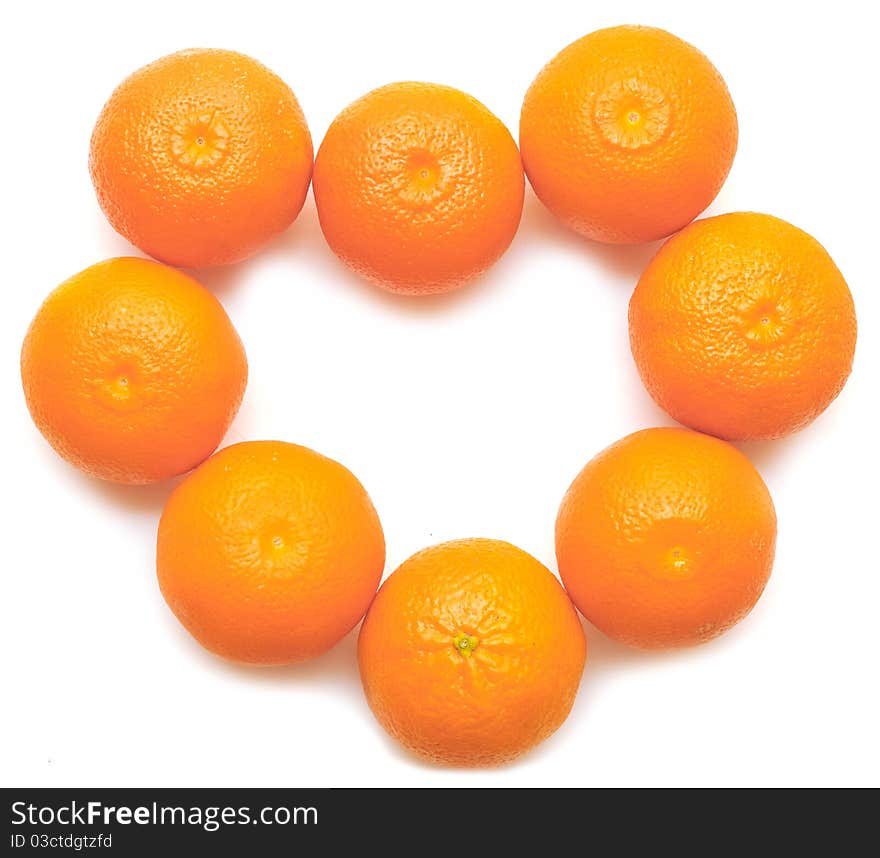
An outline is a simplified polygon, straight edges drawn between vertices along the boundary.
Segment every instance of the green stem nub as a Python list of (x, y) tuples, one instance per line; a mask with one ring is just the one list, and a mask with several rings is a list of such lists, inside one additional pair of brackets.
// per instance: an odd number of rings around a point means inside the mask
[(454, 646), (461, 655), (469, 657), (478, 644), (478, 639), (461, 632), (457, 637), (454, 638)]

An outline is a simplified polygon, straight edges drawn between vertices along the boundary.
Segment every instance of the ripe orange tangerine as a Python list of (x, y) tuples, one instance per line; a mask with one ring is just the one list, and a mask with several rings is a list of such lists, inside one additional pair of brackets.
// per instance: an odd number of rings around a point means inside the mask
[(279, 441), (250, 441), (229, 446), (214, 455), (175, 489), (162, 512), (157, 538), (157, 575), (164, 598), (181, 623), (209, 651), (233, 661), (265, 665), (298, 663), (321, 654), (342, 639), (361, 620), (379, 584), (385, 561), (384, 537), (379, 518), (365, 489), (353, 474), (341, 464), (307, 448)]
[(117, 87), (102, 110), (92, 134), (89, 167), (99, 202), (113, 228), (136, 246), (157, 259), (177, 266), (200, 267), (231, 264), (249, 257), (294, 221), (304, 202), (312, 173), (312, 142), (303, 112), (291, 89), (264, 65), (245, 55), (228, 50), (192, 49), (168, 55), (134, 72)]
[(650, 27), (619, 26), (593, 32), (568, 45), (541, 70), (524, 97), (520, 123), (520, 145), (527, 175), (538, 197), (563, 223), (588, 238), (609, 243), (639, 243), (659, 239), (681, 229), (712, 202), (729, 173), (737, 147), (738, 129), (735, 108), (723, 79), (708, 59), (696, 48), (664, 30)]
[(711, 436), (675, 428), (653, 428), (631, 434), (599, 453), (578, 474), (562, 501), (556, 522), (556, 549), (561, 578), (575, 604), (589, 621), (613, 639), (640, 648), (680, 647), (701, 643), (720, 635), (744, 617), (757, 602), (769, 578), (774, 556), (777, 524), (773, 502), (763, 480), (749, 460), (732, 445)]
[(357, 100), (336, 117), (321, 144), (315, 163), (314, 194), (322, 231), (332, 250), (353, 270), (390, 292), (417, 295), (455, 290), (486, 271), (508, 248), (517, 230), (523, 206), (524, 179), (519, 151), (507, 128), (483, 104), (459, 90), (435, 84), (404, 82), (380, 87)]
[(556, 578), (535, 558), (504, 541), (466, 538), (425, 549), (404, 562), (382, 585), (361, 628), (358, 645), (360, 671), (368, 704), (383, 727), (409, 750), (434, 762), (465, 767), (503, 764), (521, 755), (552, 734), (564, 722), (573, 704), (585, 663), (586, 641), (574, 608)]
[(182, 272), (153, 261), (136, 258), (117, 258), (98, 263), (71, 277), (52, 292), (39, 309), (25, 337), (21, 353), (21, 375), (26, 401), (36, 426), (59, 455), (90, 476), (122, 483), (139, 484), (156, 482), (186, 472), (206, 459), (222, 440), (240, 406), (247, 381), (247, 361), (242, 343), (221, 304), (206, 288)]

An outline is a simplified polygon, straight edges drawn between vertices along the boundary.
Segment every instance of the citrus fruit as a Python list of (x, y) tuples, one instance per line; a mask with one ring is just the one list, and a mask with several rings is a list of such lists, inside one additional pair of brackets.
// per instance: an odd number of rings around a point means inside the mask
[(825, 249), (805, 232), (777, 218), (757, 213), (733, 213), (697, 221), (667, 242), (644, 271), (630, 301), (629, 322), (632, 353), (643, 382), (655, 401), (678, 421), (693, 428), (731, 440), (778, 438), (799, 430), (816, 418), (839, 394), (852, 368), (857, 328), (853, 300), (846, 282)]
[(609, 243), (638, 243), (659, 239), (683, 227), (708, 206), (719, 191), (731, 167), (737, 146), (738, 126), (733, 103), (721, 75), (700, 51), (668, 32), (650, 27), (621, 26), (596, 31), (567, 46), (543, 68), (528, 90), (521, 110), (520, 143), (526, 173), (538, 197), (562, 222), (588, 238)]
[(775, 549), (776, 519), (771, 496), (756, 469), (740, 451), (720, 439), (683, 429), (657, 428), (632, 433), (597, 455), (578, 474), (562, 501), (556, 524), (556, 550), (560, 574), (571, 598), (587, 619), (608, 636), (639, 648), (681, 647), (704, 642), (726, 631), (749, 612), (763, 591), (770, 574)]
[(121, 483), (136, 484), (156, 482), (187, 471), (203, 461), (220, 443), (239, 407), (247, 382), (247, 361), (241, 341), (219, 301), (194, 279), (157, 262), (134, 258), (117, 258), (98, 263), (71, 277), (52, 292), (39, 309), (25, 337), (21, 354), (21, 376), (27, 404), (36, 425), (58, 454), (89, 475)]
[(92, 135), (89, 166), (99, 203), (114, 229), (146, 253), (169, 264), (190, 267), (216, 266), (246, 259), (293, 222), (302, 207), (308, 189), (312, 167), (312, 142), (302, 110), (290, 88), (266, 67), (248, 56), (226, 50), (192, 49), (168, 55), (136, 71), (116, 88), (99, 116)]
[(264, 665), (298, 663), (323, 653), (345, 636), (362, 617), (379, 584), (385, 561), (384, 537), (379, 518), (363, 486), (350, 471), (337, 462), (307, 448), (275, 440), (238, 443), (217, 452), (173, 491), (160, 518), (157, 543), (157, 573), (161, 591), (170, 608), (195, 639), (213, 653), (234, 661)]
[(313, 186), (321, 228), (331, 249), (356, 272), (394, 293), (419, 294), (445, 292), (461, 286), (487, 270), (506, 250), (518, 229), (523, 204), (524, 178), (518, 148), (505, 126), (481, 103), (457, 89), (434, 84), (401, 82), (375, 89), (346, 108), (332, 123), (317, 153)]
[(463, 766), (493, 765), (510, 761), (552, 734), (563, 722), (571, 709), (584, 667), (586, 642), (577, 614), (557, 579), (535, 558), (508, 543), (486, 539), (464, 539), (427, 548), (408, 559), (382, 585), (361, 628), (358, 645), (359, 666), (367, 701), (382, 726), (408, 749), (434, 762)]

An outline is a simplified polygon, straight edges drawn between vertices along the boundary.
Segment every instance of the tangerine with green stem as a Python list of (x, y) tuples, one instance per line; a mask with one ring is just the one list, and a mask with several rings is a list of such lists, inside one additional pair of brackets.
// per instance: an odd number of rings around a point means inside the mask
[(466, 538), (425, 549), (404, 562), (382, 585), (363, 623), (358, 643), (358, 657), (365, 694), (375, 717), (392, 736), (417, 755), (440, 764), (463, 766), (497, 765), (515, 759), (551, 735), (566, 719), (574, 700), (584, 666), (587, 644), (574, 608), (557, 579), (535, 558), (504, 541)]

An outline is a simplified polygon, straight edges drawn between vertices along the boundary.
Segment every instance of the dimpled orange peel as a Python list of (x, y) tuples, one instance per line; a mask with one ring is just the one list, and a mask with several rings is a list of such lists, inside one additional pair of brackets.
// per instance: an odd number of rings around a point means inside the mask
[(342, 639), (361, 619), (378, 587), (385, 561), (385, 540), (379, 519), (365, 488), (345, 466), (305, 447), (278, 441), (247, 441), (220, 450), (177, 487), (166, 504), (159, 525), (156, 562), (159, 585), (166, 602), (187, 630), (209, 651), (233, 661), (263, 665), (296, 664), (321, 654)]
[(595, 31), (568, 45), (541, 70), (525, 95), (520, 118), (520, 145), (527, 176), (538, 197), (563, 223), (590, 239), (617, 244), (642, 243), (665, 237), (686, 225), (713, 201), (728, 174), (736, 152), (738, 136), (736, 112), (725, 83), (711, 62), (696, 48), (664, 30), (649, 27), (621, 26)]
[(603, 633), (623, 643), (645, 649), (688, 646), (713, 639), (742, 619), (758, 600), (769, 578), (775, 550), (776, 518), (772, 499), (762, 479), (748, 459), (732, 445), (713, 437), (678, 428), (654, 428), (633, 433), (599, 453), (578, 474), (562, 501), (556, 524), (556, 550), (561, 579), (578, 609)]
[(481, 275), (498, 260), (511, 243), (520, 222), (524, 192), (524, 177), (517, 145), (502, 122), (475, 98), (448, 86), (403, 81), (376, 89), (351, 104), (333, 121), (319, 149), (315, 162), (314, 193), (322, 231), (332, 250), (356, 272), (389, 291), (416, 296), (451, 291)]
[(382, 726), (409, 750), (436, 763), (460, 766), (481, 766), (505, 763), (521, 755), (552, 734), (565, 721), (573, 703), (584, 666), (587, 643), (574, 608), (557, 579), (535, 558), (506, 542), (487, 539), (465, 539), (434, 546), (409, 557), (382, 585), (363, 623), (358, 644), (359, 665), (367, 701)]
[(668, 241), (643, 272), (629, 304), (629, 328), (632, 353), (641, 378), (655, 401), (678, 421), (693, 428), (731, 440), (772, 439), (791, 434), (812, 422), (840, 393), (851, 371), (858, 328), (853, 300), (845, 280), (825, 249), (808, 234), (777, 217), (745, 211), (699, 220)]
[(225, 435), (241, 403), (247, 381), (247, 363), (243, 345), (218, 299), (192, 278), (160, 263), (136, 258), (117, 258), (98, 263), (71, 277), (52, 292), (40, 307), (25, 337), (21, 353), (21, 375), (26, 401), (35, 424), (59, 455), (89, 475), (121, 483), (136, 484), (156, 482), (190, 470), (210, 455)]
[(89, 167), (99, 203), (111, 225), (130, 242), (157, 259), (181, 267), (205, 267), (233, 263), (249, 257), (293, 222), (304, 202), (311, 178), (313, 151), (307, 123), (295, 95), (280, 78), (256, 60), (231, 50), (191, 49), (168, 55), (134, 72), (117, 87), (102, 110), (92, 134)]

